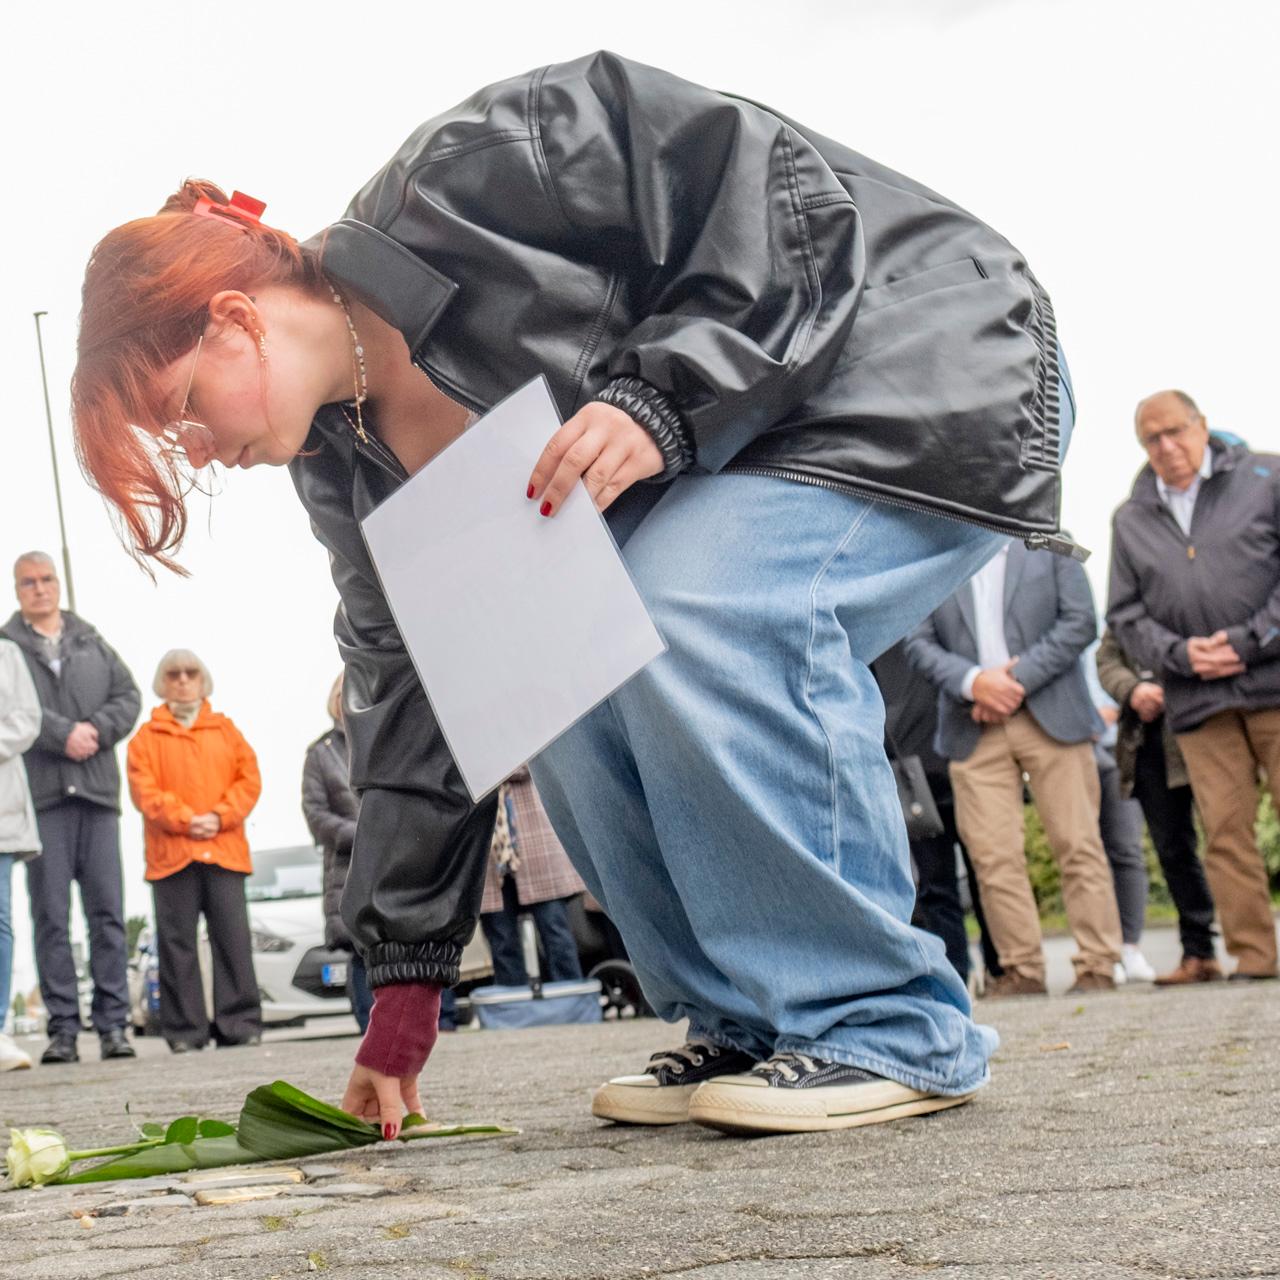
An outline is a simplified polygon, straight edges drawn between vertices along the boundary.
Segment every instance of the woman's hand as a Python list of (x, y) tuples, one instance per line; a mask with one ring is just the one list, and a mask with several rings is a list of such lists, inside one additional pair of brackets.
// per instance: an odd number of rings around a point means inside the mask
[(420, 1098), (417, 1075), (400, 1078), (385, 1075), (357, 1063), (353, 1068), (341, 1106), (344, 1111), (363, 1119), (380, 1124), (384, 1140), (392, 1140), (399, 1134), (404, 1113), (425, 1114)]
[(189, 834), (192, 839), (211, 839), (218, 834), (221, 827), (221, 819), (215, 812), (194, 815), (189, 824)]
[(547, 517), (557, 513), (579, 479), (583, 480), (598, 510), (602, 511), (635, 482), (661, 473), (664, 465), (662, 454), (647, 431), (620, 409), (600, 402), (589, 402), (564, 424), (549, 441), (531, 474), (527, 497), (541, 500), (540, 513)]

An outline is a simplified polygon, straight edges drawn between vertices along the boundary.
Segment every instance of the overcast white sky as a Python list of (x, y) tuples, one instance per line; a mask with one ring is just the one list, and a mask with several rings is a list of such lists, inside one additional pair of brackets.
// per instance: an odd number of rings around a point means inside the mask
[[(260, 753), (266, 790), (249, 828), (258, 847), (306, 838), (297, 800), (303, 748), (325, 726), (324, 699), (337, 665), (329, 627), (336, 594), (284, 470), (233, 474), (209, 509), (198, 511), (184, 559), (194, 577), (150, 583), (120, 551), (100, 502), (78, 475), (71, 452), (67, 404), (82, 270), (94, 242), (111, 226), (154, 210), (185, 175), (205, 176), (268, 201), (267, 220), (305, 236), (340, 216), (349, 197), (417, 124), (487, 82), (603, 47), (763, 101), (938, 189), (987, 220), (1022, 249), (1054, 299), (1081, 411), (1066, 475), (1063, 522), (1096, 553), (1089, 566), (1096, 594), (1105, 590), (1109, 514), (1141, 461), (1129, 427), (1135, 400), (1158, 386), (1180, 385), (1197, 397), (1212, 423), (1245, 435), (1256, 448), (1280, 449), (1273, 404), (1278, 280), (1275, 224), (1280, 6), (1261, 0), (715, 0), (650, 0), (641, 6), (554, 0), (450, 6), (380, 0), (192, 4), (78, 1), (9, 9), (0, 90), (0, 241), (5, 249), (0, 307), (0, 362), (8, 406), (0, 443), (0, 575), (20, 549), (59, 546), (31, 312), (46, 309), (45, 342), (79, 608), (123, 654), (146, 690), (159, 654), (176, 644), (196, 648), (216, 674), (216, 705), (234, 718)], [(124, 817), (127, 909), (145, 912), (140, 823), (132, 809)], [(31, 980), (22, 873), (15, 875), (19, 983)]]

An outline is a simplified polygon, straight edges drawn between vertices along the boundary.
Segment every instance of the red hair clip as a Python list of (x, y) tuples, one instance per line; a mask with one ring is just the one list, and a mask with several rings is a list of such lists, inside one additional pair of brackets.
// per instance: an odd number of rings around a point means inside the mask
[(217, 216), (255, 223), (259, 223), (266, 207), (266, 203), (238, 191), (234, 191), (228, 203), (222, 204), (215, 202), (206, 196), (199, 197), (192, 211), (194, 214), (202, 216)]

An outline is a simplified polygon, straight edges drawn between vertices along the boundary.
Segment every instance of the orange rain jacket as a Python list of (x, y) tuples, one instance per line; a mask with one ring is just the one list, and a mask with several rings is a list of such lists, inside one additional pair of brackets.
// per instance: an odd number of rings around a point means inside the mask
[[(261, 780), (255, 753), (229, 718), (213, 711), (205, 700), (191, 729), (184, 727), (164, 704), (157, 707), (129, 743), (127, 757), (130, 797), (144, 817), (146, 880), (151, 881), (167, 878), (196, 860), (247, 874), (253, 869), (243, 823), (261, 795)], [(212, 811), (221, 818), (221, 829), (213, 839), (195, 840), (187, 832), (194, 815)]]

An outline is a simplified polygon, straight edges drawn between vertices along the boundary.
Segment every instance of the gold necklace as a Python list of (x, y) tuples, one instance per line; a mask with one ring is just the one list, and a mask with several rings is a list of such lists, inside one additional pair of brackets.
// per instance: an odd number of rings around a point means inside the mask
[(367, 370), (364, 357), (365, 353), (352, 320), (348, 306), (331, 282), (329, 286), (334, 300), (342, 309), (351, 341), (353, 376), (354, 403), (357, 420), (353, 423), (343, 406), (343, 415), (362, 443), (368, 444), (368, 437), (363, 424), (362, 405), (368, 396)]

